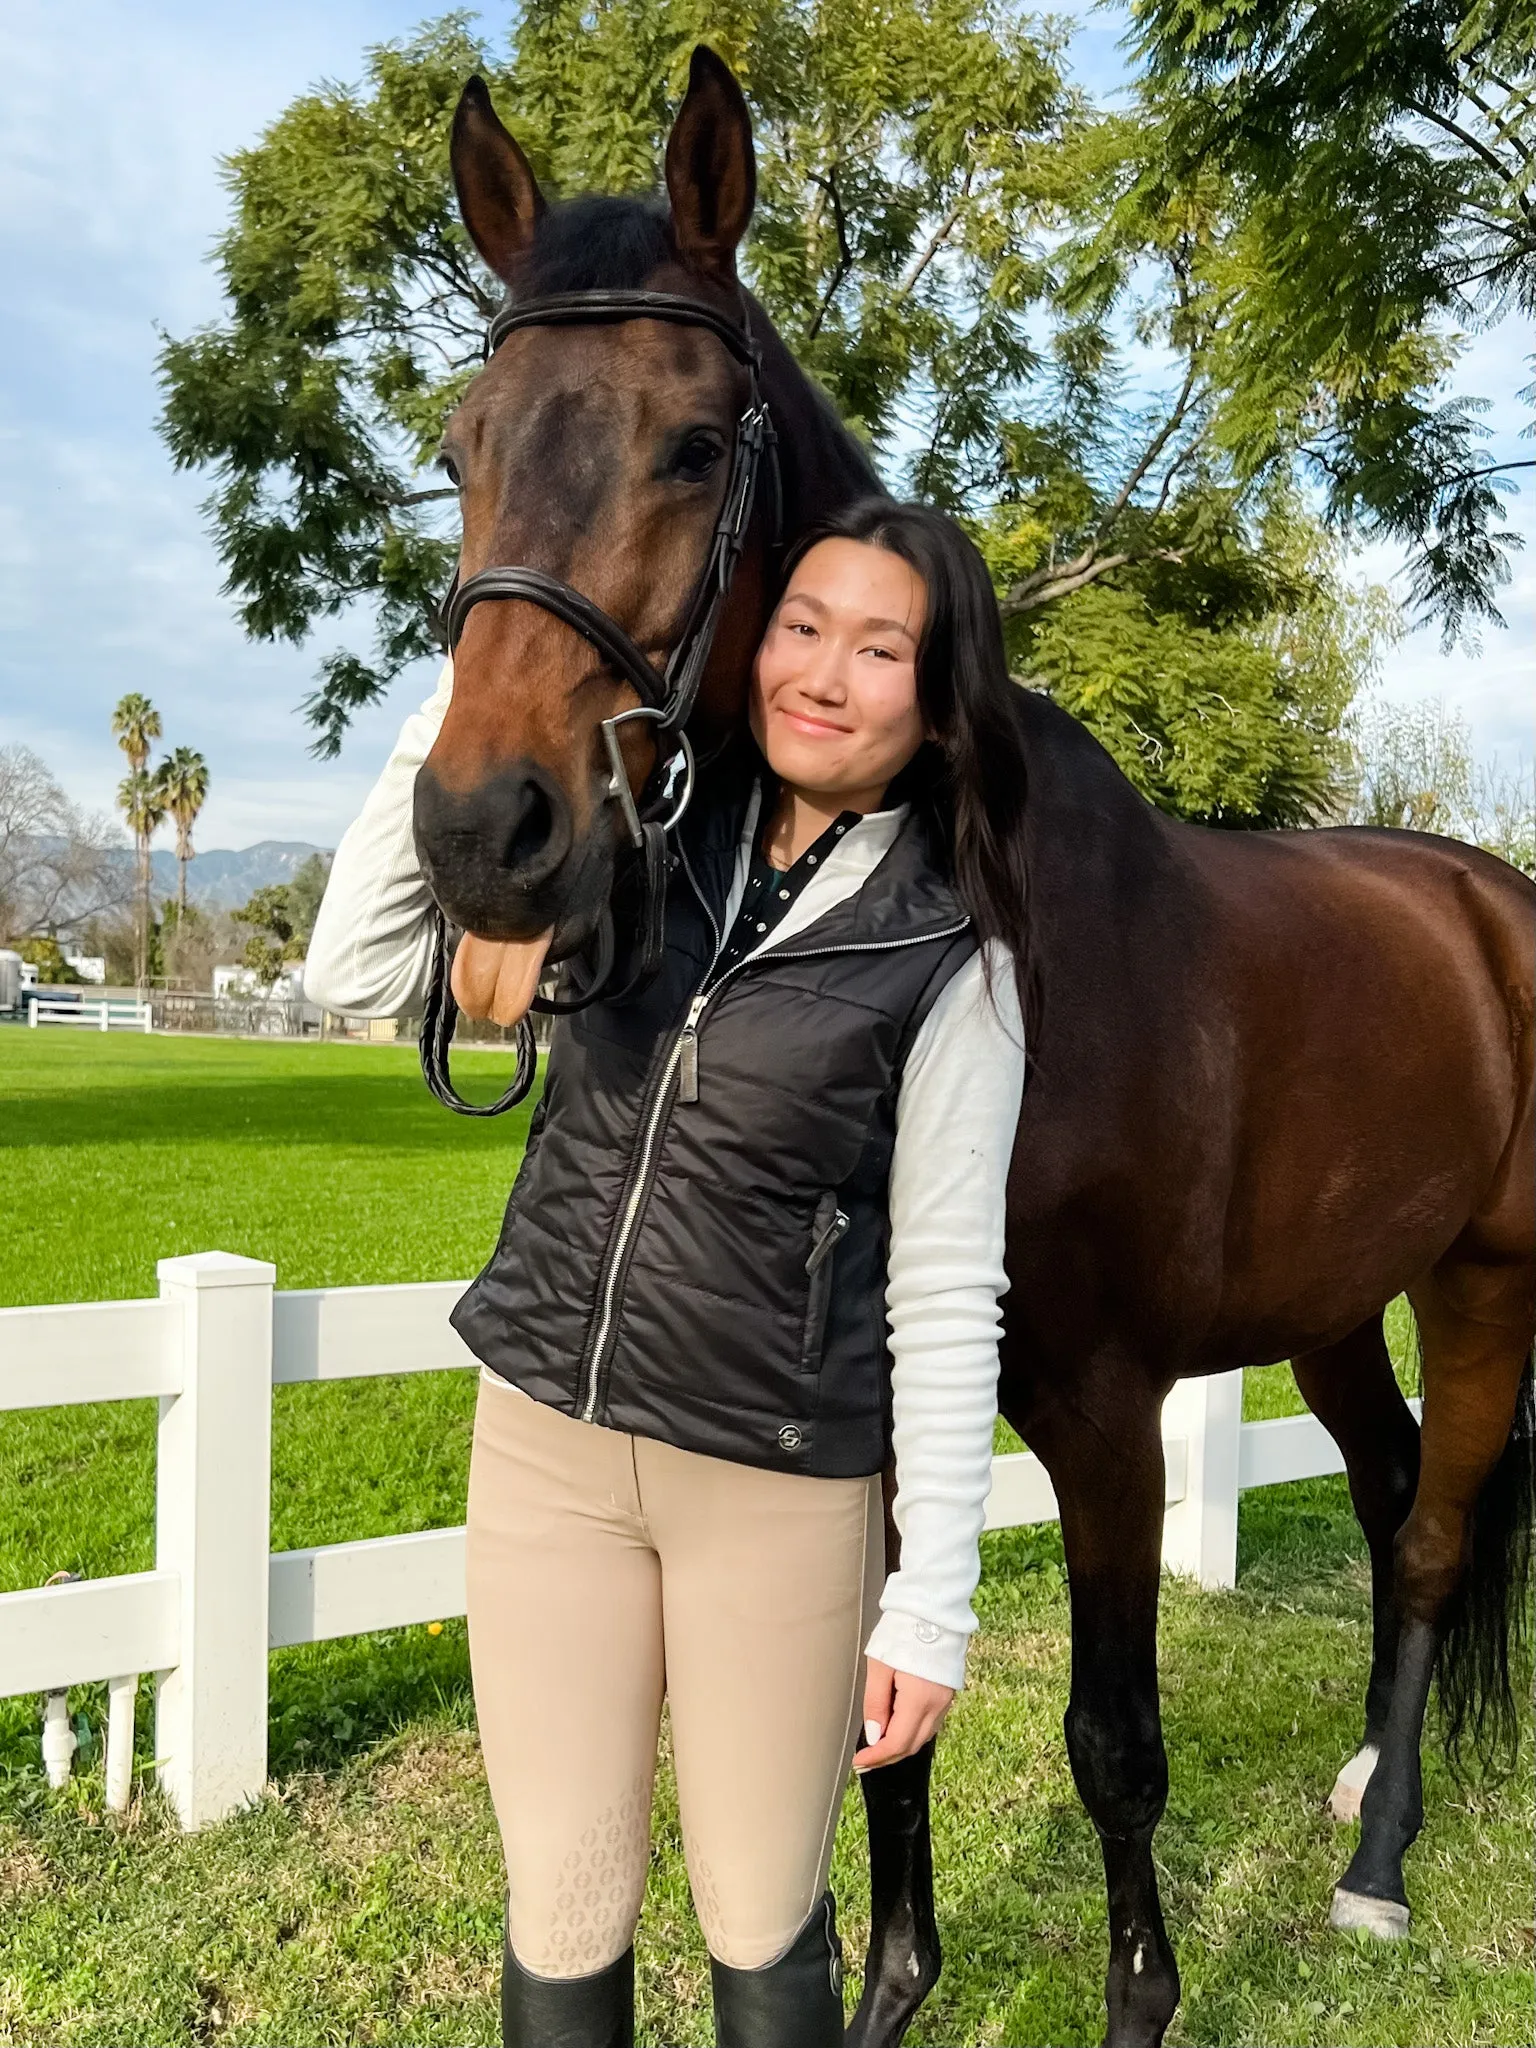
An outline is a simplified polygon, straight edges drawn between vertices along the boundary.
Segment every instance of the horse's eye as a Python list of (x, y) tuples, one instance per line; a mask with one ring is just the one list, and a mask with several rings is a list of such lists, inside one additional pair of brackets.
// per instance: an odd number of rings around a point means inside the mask
[(456, 464), (447, 450), (440, 450), (437, 459), (437, 464), (446, 474), (456, 489), (462, 489), (462, 481)]
[(701, 482), (707, 479), (720, 459), (723, 450), (717, 438), (711, 434), (700, 431), (689, 434), (679, 448), (673, 462), (673, 472), (679, 479), (689, 482)]

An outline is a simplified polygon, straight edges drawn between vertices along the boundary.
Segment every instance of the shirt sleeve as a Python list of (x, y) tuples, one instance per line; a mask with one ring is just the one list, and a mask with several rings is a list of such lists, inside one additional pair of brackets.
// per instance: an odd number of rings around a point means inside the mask
[(890, 1334), (896, 1491), (892, 1513), (901, 1538), (901, 1567), (887, 1579), (866, 1653), (894, 1668), (960, 1689), (970, 1633), (978, 1626), (971, 1602), (980, 1574), (979, 1542), (990, 1485), (1004, 1270), (1006, 1184), (1024, 1085), (1023, 1033), (1011, 955), (995, 940), (988, 945), (994, 993), (985, 990), (981, 953), (955, 974), (935, 1003), (912, 1045), (899, 1091), (889, 1200), (890, 1240), (886, 1296)]
[(433, 947), (432, 899), (418, 863), (412, 826), (415, 776), (435, 741), (452, 695), (452, 663), (446, 661), (433, 694), (405, 722), (389, 759), (337, 850), (310, 942), (304, 969), (304, 989), (308, 1000), (334, 1013), (366, 1017), (396, 1016), (420, 1003), (427, 987)]

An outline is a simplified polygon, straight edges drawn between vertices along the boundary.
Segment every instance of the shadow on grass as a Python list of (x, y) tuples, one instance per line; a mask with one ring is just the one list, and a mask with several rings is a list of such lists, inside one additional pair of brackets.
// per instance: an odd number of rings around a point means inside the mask
[[(216, 1073), (205, 1069), (172, 1079), (118, 1087), (84, 1087), (9, 1102), (0, 1132), (0, 1148), (43, 1149), (143, 1141), (184, 1146), (212, 1140), (227, 1144), (272, 1145), (372, 1144), (425, 1153), (462, 1153), (468, 1145), (515, 1151), (521, 1147), (537, 1094), (500, 1119), (482, 1121), (451, 1116), (429, 1097), (419, 1076), (411, 1072), (255, 1077), (247, 1070)], [(465, 1085), (472, 1096), (495, 1097), (506, 1078), (496, 1063), (477, 1059)]]
[(420, 1626), (274, 1652), (270, 1669), (269, 1775), (277, 1779), (297, 1770), (333, 1769), (417, 1721), (473, 1730), (475, 1724), (465, 1624), (459, 1619), (444, 1622), (439, 1636)]

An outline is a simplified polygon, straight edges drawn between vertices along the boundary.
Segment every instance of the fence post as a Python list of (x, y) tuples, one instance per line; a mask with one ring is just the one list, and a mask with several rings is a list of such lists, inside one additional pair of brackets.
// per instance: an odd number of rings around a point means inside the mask
[(1236, 1579), (1239, 1456), (1244, 1374), (1238, 1370), (1177, 1383), (1165, 1402), (1161, 1421), (1164, 1439), (1183, 1438), (1186, 1445), (1186, 1484), (1184, 1497), (1165, 1510), (1163, 1561), (1168, 1570), (1195, 1577), (1206, 1588), (1232, 1587)]
[(160, 1295), (183, 1307), (184, 1376), (180, 1394), (160, 1398), (156, 1514), (156, 1566), (179, 1574), (181, 1664), (157, 1679), (155, 1746), (160, 1778), (186, 1828), (196, 1829), (260, 1795), (266, 1781), (273, 1264), (218, 1252), (159, 1260)]

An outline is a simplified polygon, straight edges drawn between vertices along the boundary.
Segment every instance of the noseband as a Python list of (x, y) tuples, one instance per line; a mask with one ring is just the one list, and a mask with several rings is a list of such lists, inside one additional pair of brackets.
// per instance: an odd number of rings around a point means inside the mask
[[(630, 844), (643, 865), (639, 958), (623, 989), (610, 990), (615, 954), (611, 905), (601, 912), (594, 970), (582, 988), (569, 996), (534, 998), (533, 1008), (559, 1014), (634, 992), (655, 976), (662, 956), (667, 839), (687, 809), (695, 784), (695, 759), (686, 732), (747, 533), (760, 469), (766, 456), (772, 495), (771, 542), (780, 543), (782, 500), (775, 436), (760, 384), (760, 353), (743, 304), (742, 326), (702, 299), (646, 290), (596, 290), (543, 296), (502, 307), (488, 326), (486, 358), (516, 329), (538, 325), (584, 325), (652, 319), (704, 329), (719, 338), (749, 373), (748, 402), (738, 419), (731, 465), (720, 514), (676, 644), (659, 672), (624, 628), (584, 594), (555, 577), (522, 565), (493, 565), (460, 582), (456, 574), (441, 608), (449, 650), (456, 649), (473, 606), (486, 601), (523, 601), (536, 605), (574, 629), (641, 700), (600, 722), (610, 773), (603, 800), (617, 802)], [(535, 1076), (536, 1052), (527, 1018), (517, 1028), (517, 1069), (508, 1090), (495, 1102), (476, 1106), (460, 1099), (449, 1078), (448, 1055), (459, 1008), (451, 992), (446, 919), (435, 911), (435, 942), (421, 1035), (421, 1061), (426, 1084), (439, 1101), (462, 1115), (497, 1115), (524, 1099)], [(653, 724), (657, 758), (638, 799), (629, 788), (617, 728), (637, 720)]]

